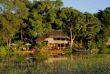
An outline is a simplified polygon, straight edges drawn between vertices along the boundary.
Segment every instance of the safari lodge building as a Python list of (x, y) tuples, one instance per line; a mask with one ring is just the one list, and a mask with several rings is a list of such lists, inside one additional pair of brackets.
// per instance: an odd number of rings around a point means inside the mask
[(39, 36), (36, 40), (35, 39), (36, 43), (43, 42), (48, 42), (48, 49), (51, 50), (64, 50), (65, 49), (69, 42), (68, 39), (70, 38), (65, 34), (64, 33), (62, 30), (53, 30), (45, 34), (40, 37)]

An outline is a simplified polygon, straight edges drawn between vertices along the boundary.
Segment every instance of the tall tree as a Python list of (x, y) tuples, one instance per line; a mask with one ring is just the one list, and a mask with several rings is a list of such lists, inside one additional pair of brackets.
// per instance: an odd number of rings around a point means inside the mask
[(73, 44), (76, 37), (77, 36), (81, 33), (85, 34), (83, 35), (88, 35), (89, 33), (93, 33), (93, 31), (94, 31), (98, 32), (100, 29), (100, 24), (98, 23), (97, 25), (97, 22), (99, 22), (98, 19), (97, 19), (94, 17), (92, 17), (94, 16), (88, 13), (86, 13), (84, 14), (75, 9), (69, 8), (63, 8), (60, 15), (60, 18), (63, 22), (63, 26), (67, 29), (68, 29), (70, 33), (71, 43), (71, 48)]
[(35, 1), (33, 2), (33, 6), (31, 10), (29, 20), (30, 24), (28, 28), (28, 31), (29, 35), (34, 36), (36, 36), (36, 31), (38, 35), (39, 36), (51, 30), (53, 25), (54, 25), (54, 22), (55, 24), (57, 20), (58, 22), (57, 14), (56, 16), (57, 12), (63, 4), (61, 0), (54, 1), (46, 0), (41, 0), (39, 1)]
[(16, 33), (17, 31), (18, 33), (18, 28), (20, 30), (21, 34), (21, 40), (23, 40), (22, 35), (23, 28), (27, 27), (26, 26), (25, 20), (27, 19), (28, 13), (28, 9), (27, 9), (25, 4), (19, 0), (1, 0), (0, 3), (2, 6), (2, 15), (1, 13), (2, 17), (1, 22), (2, 22), (2, 26), (0, 32), (1, 30), (1, 34), (2, 32), (5, 39), (6, 36), (7, 40), (7, 45), (9, 45), (11, 41), (11, 39)]
[(95, 43), (95, 41), (94, 41), (97, 34), (98, 33), (99, 33), (101, 28), (101, 24), (99, 20), (93, 15), (89, 13), (85, 12), (84, 14), (85, 16), (85, 20), (86, 18), (85, 23), (86, 25), (85, 30), (82, 34), (85, 39), (86, 45), (87, 45), (86, 48), (88, 49), (90, 45), (93, 49), (95, 47), (93, 47)]
[(106, 47), (106, 43), (108, 39), (109, 36), (110, 38), (110, 31), (109, 33), (110, 29), (110, 7), (108, 7), (104, 10), (99, 10), (99, 12), (95, 14), (94, 13), (95, 17), (97, 17), (100, 21), (102, 23), (100, 32), (97, 34), (96, 39), (97, 43), (97, 47), (101, 50), (104, 50), (102, 49)]
[(99, 10), (99, 12), (95, 14), (94, 15), (99, 19), (102, 24), (102, 28), (100, 32), (101, 36), (102, 34), (103, 39), (105, 39), (105, 42), (107, 40), (110, 35), (109, 30), (110, 32), (110, 7), (108, 7), (104, 10)]
[[(72, 47), (73, 43), (74, 42), (77, 32), (80, 31), (81, 28), (81, 25), (83, 25), (84, 22), (82, 21), (84, 17), (83, 14), (77, 10), (71, 8), (63, 8), (60, 14), (60, 18), (63, 21), (63, 26), (67, 29), (69, 30), (69, 33), (70, 33), (70, 38), (71, 38), (71, 47)], [(80, 18), (81, 16), (82, 18)], [(78, 21), (76, 22), (76, 21)], [(79, 22), (80, 21), (80, 22)], [(79, 24), (80, 23), (80, 24)]]
[(15, 20), (18, 20), (17, 17), (16, 17), (11, 13), (13, 12), (4, 12), (2, 16), (1, 17), (1, 21), (0, 34), (2, 35), (0, 35), (3, 41), (4, 39), (6, 41), (8, 46), (10, 46), (11, 40), (16, 33), (17, 33), (19, 28), (18, 29), (19, 25), (19, 22)]
[(19, 17), (19, 22), (20, 24), (19, 29), (20, 27), (20, 32), (21, 36), (20, 34), (21, 38), (21, 41), (23, 41), (23, 29), (26, 28), (27, 25), (25, 21), (29, 18), (27, 18), (28, 16), (28, 7), (27, 9), (25, 3), (21, 2), (25, 0), (20, 0), (22, 1), (18, 0), (16, 0), (14, 1), (15, 7), (15, 15)]

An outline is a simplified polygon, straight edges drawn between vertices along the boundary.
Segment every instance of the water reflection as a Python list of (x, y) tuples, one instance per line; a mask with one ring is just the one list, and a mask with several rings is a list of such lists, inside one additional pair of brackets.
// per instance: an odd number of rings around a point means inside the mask
[[(22, 56), (17, 56), (9, 58), (4, 58), (0, 59), (0, 62), (6, 61), (14, 61), (14, 63), (24, 62), (23, 61), (25, 62), (32, 63), (47, 62), (52, 62), (56, 61), (69, 60), (82, 59), (88, 59), (89, 54), (79, 53), (73, 53), (75, 54), (62, 55), (58, 55), (54, 56), (56, 55), (52, 56), (35, 56), (35, 55), (20, 57)], [(90, 55), (92, 55), (91, 53)], [(9, 62), (7, 62), (7, 63), (8, 63)]]

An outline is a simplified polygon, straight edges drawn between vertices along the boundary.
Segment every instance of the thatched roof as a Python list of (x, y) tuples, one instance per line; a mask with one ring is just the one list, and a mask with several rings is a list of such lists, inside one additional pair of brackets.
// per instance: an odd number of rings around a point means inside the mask
[(38, 42), (42, 42), (47, 38), (70, 38), (65, 34), (64, 33), (62, 30), (53, 30), (39, 37), (34, 41)]

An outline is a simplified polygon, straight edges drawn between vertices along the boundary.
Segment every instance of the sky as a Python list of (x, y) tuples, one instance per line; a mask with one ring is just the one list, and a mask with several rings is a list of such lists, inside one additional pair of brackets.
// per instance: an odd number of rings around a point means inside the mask
[[(71, 8), (76, 9), (84, 13), (84, 12), (88, 12), (92, 14), (95, 13), (96, 13), (100, 10), (104, 10), (106, 7), (110, 7), (110, 0), (62, 0), (63, 4), (63, 7), (73, 7)], [(34, 0), (30, 0), (32, 1)]]
[(96, 13), (100, 10), (104, 10), (106, 7), (110, 7), (110, 0), (62, 0), (64, 8), (65, 7), (71, 7), (80, 11), (84, 13), (84, 12), (88, 12), (94, 14), (92, 13)]

